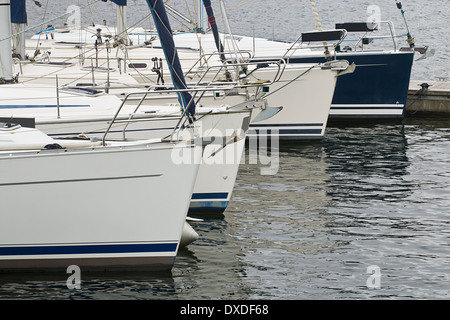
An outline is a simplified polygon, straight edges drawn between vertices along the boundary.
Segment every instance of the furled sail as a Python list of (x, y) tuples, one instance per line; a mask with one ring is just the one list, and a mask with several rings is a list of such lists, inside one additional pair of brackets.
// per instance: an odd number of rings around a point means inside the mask
[[(176, 89), (187, 89), (186, 83), (177, 51), (173, 38), (172, 31), (164, 5), (163, 0), (146, 0), (149, 6), (154, 20), (165, 56), (170, 71), (173, 84)], [(195, 106), (191, 94), (188, 92), (178, 92), (178, 98), (180, 103), (183, 107), (188, 109), (189, 114), (195, 114)]]
[(220, 39), (218, 30), (214, 14), (210, 0), (203, 0), (203, 3), (208, 16), (208, 21), (214, 36), (215, 42), (219, 53), (221, 53), (220, 57), (223, 63), (225, 60), (225, 55), (223, 54), (224, 50), (223, 46)]
[[(110, 0), (114, 3), (120, 6), (126, 6), (127, 4), (127, 0)], [(103, 2), (107, 2), (107, 0), (102, 0)]]
[(27, 0), (10, 0), (11, 19), (11, 23), (20, 24), (26, 24), (27, 22), (26, 1)]

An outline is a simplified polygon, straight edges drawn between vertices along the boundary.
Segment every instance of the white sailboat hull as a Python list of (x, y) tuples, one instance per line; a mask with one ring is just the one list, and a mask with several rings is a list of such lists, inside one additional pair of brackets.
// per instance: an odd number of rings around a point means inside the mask
[[(165, 143), (140, 143), (136, 145), (38, 151), (34, 152), (12, 151), (0, 153), (0, 201), (2, 208), (0, 219), (0, 271), (22, 271), (56, 269), (63, 270), (70, 265), (77, 265), (83, 270), (125, 270), (129, 269), (162, 270), (171, 269), (177, 253), (201, 156), (201, 147), (176, 145)], [(173, 153), (181, 150), (193, 153), (197, 163), (175, 164), (172, 160)]]
[[(281, 111), (269, 119), (257, 122), (252, 122), (250, 128), (248, 135), (250, 137), (274, 137), (280, 140), (313, 140), (322, 139), (324, 136), (337, 79), (337, 71), (332, 69), (325, 69), (318, 66), (307, 65), (299, 66), (288, 65), (284, 71), (280, 80), (272, 85), (266, 99), (271, 107), (284, 107)], [(256, 76), (268, 76), (268, 71), (262, 70), (255, 73)], [(257, 113), (253, 113), (255, 118)]]
[[(230, 201), (246, 140), (252, 109), (234, 111), (223, 109), (209, 109), (205, 107), (200, 110), (195, 124), (197, 132), (202, 138), (210, 138), (213, 142), (206, 150), (193, 191), (190, 211), (223, 212)], [(15, 104), (13, 108), (11, 103), (0, 105), (0, 117), (6, 118), (17, 117), (21, 118), (32, 117), (36, 128), (53, 137), (63, 137), (76, 136), (82, 134), (92, 138), (102, 139), (103, 135), (111, 120), (120, 102), (113, 96), (101, 96), (94, 98), (77, 97), (77, 103), (85, 107), (71, 106), (70, 96), (61, 99), (66, 107), (60, 110), (60, 115), (58, 119), (56, 106), (50, 106), (53, 98), (45, 98), (44, 90), (41, 90), (42, 99), (34, 98), (33, 107), (27, 107), (27, 98), (13, 100)], [(160, 139), (171, 135), (180, 118), (179, 107), (169, 107), (141, 106), (142, 111), (135, 118), (143, 121), (115, 123), (107, 137), (114, 139)], [(123, 112), (123, 120), (128, 120), (134, 106), (129, 106), (128, 111)], [(10, 85), (9, 90), (16, 88), (26, 91), (27, 87)], [(191, 140), (192, 136), (189, 130), (185, 130), (186, 138)], [(178, 134), (174, 138), (183, 138), (183, 134)], [(6, 86), (0, 90), (8, 90)], [(155, 113), (145, 113), (151, 110)], [(226, 146), (221, 143), (227, 141)], [(9, 93), (13, 96), (20, 95)]]

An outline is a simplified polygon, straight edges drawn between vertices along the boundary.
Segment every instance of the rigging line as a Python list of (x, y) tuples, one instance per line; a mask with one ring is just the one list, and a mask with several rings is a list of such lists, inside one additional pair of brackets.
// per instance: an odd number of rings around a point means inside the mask
[(44, 10), (43, 21), (41, 25), (41, 29), (39, 33), (38, 40), (36, 44), (36, 46), (34, 56), (36, 56), (38, 51), (40, 40), (42, 34), (44, 23), (48, 8), (48, 4), (49, 0), (47, 0), (46, 5)]
[(238, 9), (239, 9), (244, 6), (251, 2), (255, 1), (253, 0), (242, 0), (242, 1), (234, 5), (230, 5), (229, 10), (228, 8), (228, 12), (232, 12)]
[[(67, 12), (57, 17), (56, 17), (43, 22), (43, 23), (27, 28), (26, 29), (21, 31), (14, 34), (12, 34), (4, 38), (0, 39), (0, 42), (11, 38), (27, 32), (39, 27), (41, 27), (46, 24), (50, 24), (49, 23), (62, 18), (65, 16), (72, 14), (72, 12)], [(80, 7), (80, 10), (85, 8), (89, 6), (87, 5)], [(94, 3), (101, 1), (103, 0), (93, 0), (95, 1)]]
[[(118, 28), (118, 26), (116, 26), (116, 35), (123, 38), (130, 38), (129, 36), (128, 27), (126, 26), (125, 25), (125, 14), (124, 10), (117, 10), (116, 13), (116, 15), (120, 15), (119, 16), (117, 20), (120, 19), (120, 23), (124, 26), (125, 26), (125, 29), (123, 32), (125, 34), (117, 34)], [(128, 43), (128, 41), (124, 41), (127, 43)]]
[[(154, 12), (155, 16), (159, 19), (163, 26), (169, 34), (172, 34), (172, 31), (168, 29), (168, 28), (163, 22), (163, 21), (156, 10), (152, 11)], [(178, 79), (182, 83), (183, 83), (182, 78), (176, 71), (176, 70), (172, 68), (172, 74), (174, 74)], [(172, 59), (175, 59), (177, 51), (176, 48), (175, 44), (174, 43), (174, 49), (173, 49), (175, 54), (174, 54)], [(174, 60), (170, 61), (166, 61), (172, 66), (173, 66)], [(183, 89), (187, 89), (186, 85), (184, 86), (185, 88)]]
[(135, 23), (129, 26), (129, 28), (127, 25), (127, 29), (130, 30), (129, 33), (133, 32), (134, 30), (135, 29), (139, 27), (144, 24), (145, 20), (150, 16), (151, 16), (151, 13), (150, 13), (146, 15)]
[(152, 31), (152, 18), (151, 11), (149, 7), (150, 6), (146, 6), (148, 11), (148, 16), (147, 14), (149, 25), (150, 34)]
[(282, 86), (274, 91), (273, 91), (263, 97), (268, 97), (273, 94), (281, 90), (292, 83), (293, 82), (297, 80), (301, 77), (307, 73), (315, 67), (318, 65), (314, 65), (310, 67), (305, 71), (299, 75), (294, 78), (295, 79), (290, 80)]
[[(102, 15), (99, 10), (97, 5), (95, 4), (97, 3), (94, 3), (91, 5), (95, 8), (94, 9), (97, 13), (97, 15), (101, 20), (102, 21), (106, 20)], [(107, 31), (112, 34), (111, 29), (110, 31), (109, 26), (105, 25)], [(109, 2), (110, 10), (112, 10), (113, 6), (112, 2)], [(95, 23), (93, 20), (92, 22), (95, 24)]]
[[(232, 45), (232, 48), (236, 57), (236, 61), (241, 64), (241, 61), (245, 61), (245, 59), (242, 52), (240, 54), (239, 51), (239, 47), (236, 42), (232, 32), (227, 14), (227, 10), (223, 1), (223, 0), (218, 1), (220, 5), (220, 9), (223, 21), (226, 29), (229, 34), (230, 41)], [(236, 74), (237, 80), (239, 76), (239, 66), (235, 66)], [(246, 71), (247, 67), (243, 66), (240, 69), (246, 73)]]
[(187, 24), (187, 23), (182, 21), (182, 19), (178, 17), (170, 11), (168, 11), (168, 14), (182, 26), (180, 27), (184, 27), (188, 29), (188, 30), (191, 29), (191, 25)]
[(192, 26), (194, 26), (194, 23), (195, 19), (194, 21), (193, 16), (191, 12), (190, 7), (187, 3), (187, 0), (183, 1), (185, 2), (185, 5), (188, 12), (188, 15), (192, 23)]
[(91, 24), (94, 24), (94, 19), (92, 10), (90, 5), (90, 1), (88, 0), (87, 1), (88, 5), (88, 9), (91, 19)]
[[(46, 74), (42, 75), (38, 77), (31, 78), (27, 80), (23, 80), (22, 83), (25, 83), (37, 80), (56, 74), (62, 70), (65, 70), (63, 69), (59, 69), (59, 68)], [(63, 61), (63, 62), (67, 62), (72, 60), (73, 59), (78, 59), (80, 55), (84, 55), (90, 51), (96, 50), (94, 49), (89, 49), (87, 52), (79, 54), (73, 57), (68, 58), (64, 60)], [(78, 80), (85, 77), (90, 74), (90, 70), (89, 72), (83, 75), (77, 79), (75, 80)], [(94, 53), (88, 58), (92, 58), (95, 53)], [(70, 82), (71, 83), (74, 81)]]

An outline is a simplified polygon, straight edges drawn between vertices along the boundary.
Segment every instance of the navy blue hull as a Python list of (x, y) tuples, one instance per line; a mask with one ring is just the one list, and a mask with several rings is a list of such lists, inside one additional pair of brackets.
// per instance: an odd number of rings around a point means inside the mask
[[(341, 76), (338, 79), (330, 111), (329, 122), (346, 121), (377, 121), (393, 119), (400, 120), (404, 117), (414, 53), (410, 52), (400, 52), (374, 53), (354, 52), (352, 53), (337, 53), (337, 59), (347, 60), (350, 64), (355, 63), (356, 67), (354, 73)], [(289, 63), (316, 63), (325, 62), (325, 58), (319, 57), (297, 57), (290, 58)]]

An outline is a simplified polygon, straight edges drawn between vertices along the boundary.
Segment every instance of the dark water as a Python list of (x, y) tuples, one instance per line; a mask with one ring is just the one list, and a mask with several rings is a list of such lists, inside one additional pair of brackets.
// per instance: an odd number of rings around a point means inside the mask
[[(69, 290), (66, 285), (67, 275), (0, 275), (0, 299), (235, 299), (450, 299), (450, 275), (448, 267), (450, 260), (450, 119), (407, 119), (399, 124), (328, 128), (324, 141), (314, 143), (280, 145), (280, 168), (275, 176), (260, 176), (261, 165), (243, 163), (240, 169), (232, 201), (223, 218), (191, 223), (201, 238), (179, 253), (173, 271), (166, 273), (126, 273), (82, 274), (81, 290)], [(273, 33), (280, 38), (295, 38), (300, 27), (310, 30), (315, 27), (308, 1), (289, 2), (293, 7), (274, 7), (274, 1), (260, 0), (236, 8), (243, 1), (226, 1), (227, 5), (235, 8), (230, 19), (236, 32), (250, 34), (254, 24), (256, 35)], [(410, 19), (411, 29), (417, 40), (427, 41), (438, 50), (436, 56), (414, 65), (415, 79), (433, 79), (437, 76), (449, 76), (449, 59), (443, 49), (449, 12), (446, 0), (429, 2), (413, 0), (403, 1)], [(370, 1), (341, 1), (338, 8), (330, 6), (336, 1), (316, 0), (325, 26), (341, 14), (341, 21), (353, 20), (365, 13)], [(377, 1), (385, 18), (401, 23), (394, 1)], [(130, 5), (141, 6), (139, 1), (130, 1)], [(49, 12), (58, 15), (57, 8), (53, 7)]]

